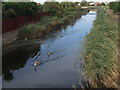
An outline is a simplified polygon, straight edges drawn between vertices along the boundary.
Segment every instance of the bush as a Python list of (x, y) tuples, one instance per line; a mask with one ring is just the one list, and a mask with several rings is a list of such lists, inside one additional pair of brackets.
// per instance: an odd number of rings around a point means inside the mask
[(45, 2), (44, 4), (44, 8), (46, 12), (50, 13), (51, 16), (56, 16), (60, 17), (63, 13), (62, 12), (62, 8), (61, 10), (60, 6), (58, 2)]
[(106, 6), (104, 2), (103, 3), (102, 1), (101, 6)]
[(118, 2), (110, 2), (109, 7), (111, 9), (115, 12), (120, 12), (120, 1)]
[(86, 0), (82, 0), (81, 5), (82, 6), (88, 6), (88, 4)]
[(51, 16), (63, 17), (69, 15), (70, 12), (75, 11), (81, 10), (81, 7), (77, 4), (80, 2), (60, 2), (62, 3), (54, 2), (45, 2), (44, 7), (45, 11), (49, 13), (50, 13)]
[[(16, 16), (23, 15), (27, 16), (35, 14), (37, 12), (38, 8), (36, 4), (37, 3), (31, 2), (5, 2), (5, 4), (4, 2), (2, 6), (3, 12), (3, 16), (12, 17), (10, 16), (15, 16), (18, 15)], [(12, 11), (11, 12), (11, 10), (12, 10)]]

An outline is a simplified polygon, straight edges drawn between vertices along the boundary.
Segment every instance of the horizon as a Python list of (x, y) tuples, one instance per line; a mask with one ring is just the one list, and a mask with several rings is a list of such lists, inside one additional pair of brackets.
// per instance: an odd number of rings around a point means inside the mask
[[(83, 0), (56, 0), (54, 1), (61, 2), (81, 2)], [(117, 1), (115, 0), (85, 0), (88, 2), (92, 1), (97, 2), (108, 2)], [(47, 1), (48, 0), (32, 0), (38, 3), (42, 3), (41, 4)]]

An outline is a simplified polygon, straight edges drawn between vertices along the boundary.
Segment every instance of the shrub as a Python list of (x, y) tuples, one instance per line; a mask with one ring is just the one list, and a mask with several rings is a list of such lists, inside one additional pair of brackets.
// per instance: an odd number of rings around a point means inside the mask
[(106, 6), (104, 2), (103, 3), (102, 1), (101, 6)]
[(110, 2), (109, 7), (111, 9), (115, 12), (120, 12), (120, 1), (118, 2)]
[(49, 13), (50, 13), (51, 16), (63, 17), (69, 14), (70, 12), (74, 11), (81, 10), (81, 8), (78, 4), (78, 2), (60, 2), (62, 3), (54, 2), (45, 2), (44, 7), (45, 11)]
[[(5, 2), (5, 4), (4, 2), (2, 6), (3, 12), (3, 16), (7, 16), (8, 17), (13, 16), (15, 15), (20, 16), (18, 15), (23, 15), (27, 16), (35, 14), (37, 12), (38, 8), (36, 4), (37, 3), (31, 2)], [(13, 13), (9, 14), (11, 13), (6, 13), (9, 11), (12, 10), (14, 12), (14, 15), (13, 14)]]
[(86, 0), (82, 0), (81, 5), (82, 6), (88, 6), (88, 4)]
[(61, 10), (60, 6), (58, 2), (45, 2), (44, 4), (44, 8), (46, 12), (50, 13), (51, 16), (56, 16), (60, 17), (62, 14), (62, 8)]

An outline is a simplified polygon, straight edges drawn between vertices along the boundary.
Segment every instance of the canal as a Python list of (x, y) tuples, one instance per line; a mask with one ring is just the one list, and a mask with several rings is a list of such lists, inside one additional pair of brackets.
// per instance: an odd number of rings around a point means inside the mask
[[(96, 11), (91, 11), (85, 15), (82, 15), (81, 18), (77, 19), (75, 23), (70, 25), (67, 25), (66, 28), (63, 28), (59, 31), (54, 32), (48, 35), (42, 40), (34, 40), (18, 41), (11, 43), (12, 44), (5, 47), (4, 46), (3, 57), (2, 76), (3, 88), (73, 88), (71, 87), (79, 82), (83, 82), (83, 79), (82, 62), (80, 54), (84, 49), (84, 44), (83, 46), (84, 40), (86, 35), (90, 33), (92, 26), (93, 28), (93, 23), (96, 18)], [(35, 61), (35, 60), (40, 62), (40, 65), (36, 67), (33, 66), (33, 61)]]

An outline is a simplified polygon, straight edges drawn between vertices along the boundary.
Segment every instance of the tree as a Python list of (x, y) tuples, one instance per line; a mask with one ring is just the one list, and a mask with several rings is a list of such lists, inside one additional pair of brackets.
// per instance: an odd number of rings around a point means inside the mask
[(60, 17), (62, 13), (62, 10), (58, 2), (45, 2), (44, 5), (44, 10), (49, 13), (50, 13), (51, 16), (56, 16)]
[(86, 0), (82, 0), (81, 5), (82, 6), (87, 6), (88, 5)]
[(82, 2), (88, 2), (86, 0), (82, 0)]
[(105, 3), (103, 2), (102, 1), (101, 6), (105, 6)]
[(120, 12), (120, 1), (118, 2), (110, 2), (109, 7), (111, 9), (115, 12)]
[(24, 15), (27, 16), (32, 15), (37, 13), (38, 8), (35, 2), (4, 2), (2, 5), (3, 16), (7, 17), (11, 16), (9, 17), (14, 16)]

